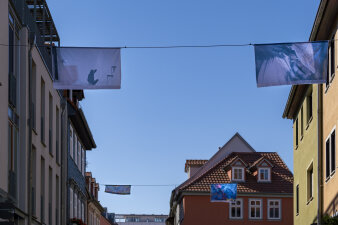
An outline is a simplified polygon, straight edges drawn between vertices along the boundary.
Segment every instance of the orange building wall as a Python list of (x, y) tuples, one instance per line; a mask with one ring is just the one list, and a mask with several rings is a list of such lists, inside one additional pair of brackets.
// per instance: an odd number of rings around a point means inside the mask
[(111, 224), (106, 218), (101, 215), (100, 218), (100, 225), (111, 225)]
[[(270, 224), (287, 225), (293, 225), (293, 201), (292, 197), (275, 198), (259, 197), (245, 197), (237, 196), (243, 199), (243, 219), (229, 219), (229, 209), (228, 207), (229, 203), (217, 202), (210, 202), (210, 196), (199, 196), (184, 196), (183, 200), (184, 210), (184, 218), (181, 225), (240, 225), (244, 224), (249, 225), (253, 224), (266, 225)], [(249, 210), (248, 205), (249, 198), (258, 198), (263, 200), (263, 216), (262, 220), (249, 220), (248, 217)], [(267, 199), (281, 199), (282, 208), (281, 213), (282, 215), (281, 220), (267, 220)]]

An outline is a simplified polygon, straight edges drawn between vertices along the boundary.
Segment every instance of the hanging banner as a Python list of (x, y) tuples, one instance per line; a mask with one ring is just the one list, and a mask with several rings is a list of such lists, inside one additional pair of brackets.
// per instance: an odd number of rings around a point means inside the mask
[(316, 83), (325, 83), (326, 81), (328, 57), (328, 41), (317, 41), (319, 42), (269, 44), (264, 44), (254, 45), (255, 53), (256, 75), (257, 86), (259, 87), (281, 85), (313, 84)]
[(120, 89), (121, 85), (121, 63), (120, 48), (97, 48), (65, 47), (53, 48), (53, 71), (55, 79), (54, 84), (54, 89)]
[(116, 194), (125, 195), (129, 195), (131, 192), (131, 185), (106, 185), (105, 188), (105, 192), (107, 193)]
[(225, 202), (233, 200), (235, 200), (237, 196), (237, 184), (227, 183), (225, 184), (211, 184), (211, 202)]

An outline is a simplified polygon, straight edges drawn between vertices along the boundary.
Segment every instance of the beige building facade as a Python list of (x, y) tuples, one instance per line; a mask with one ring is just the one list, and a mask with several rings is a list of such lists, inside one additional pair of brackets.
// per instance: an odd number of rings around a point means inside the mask
[(338, 27), (338, 1), (323, 1), (318, 12), (319, 15), (317, 21), (318, 26), (317, 31), (318, 34), (315, 40), (330, 40), (329, 47), (329, 59), (327, 83), (323, 85), (323, 122), (322, 126), (323, 131), (322, 142), (322, 170), (323, 174), (322, 178), (323, 190), (323, 201), (322, 205), (323, 209), (323, 214), (331, 217), (338, 216), (338, 181), (337, 174), (338, 164), (337, 147), (338, 107), (338, 90), (337, 71), (338, 41), (337, 43), (338, 35), (337, 31)]
[[(53, 88), (53, 83), (51, 67), (51, 50), (46, 46), (59, 41), (54, 24), (50, 17), (49, 11), (44, 1), (38, 1), (46, 7), (37, 6), (35, 11), (23, 0), (0, 0), (0, 43), (8, 43), (0, 47), (0, 105), (0, 125), (1, 129), (0, 142), (0, 208), (8, 213), (3, 214), (0, 221), (16, 224), (44, 224), (57, 225), (61, 224), (61, 154), (61, 115), (63, 111), (60, 93)], [(41, 35), (41, 30), (35, 21), (44, 14), (44, 22), (49, 31)]]

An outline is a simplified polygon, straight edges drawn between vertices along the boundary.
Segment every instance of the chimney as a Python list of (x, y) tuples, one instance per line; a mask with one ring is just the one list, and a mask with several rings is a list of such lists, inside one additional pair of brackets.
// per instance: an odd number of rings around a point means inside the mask
[(185, 171), (188, 175), (188, 179), (189, 178), (195, 174), (208, 160), (186, 160), (185, 167)]

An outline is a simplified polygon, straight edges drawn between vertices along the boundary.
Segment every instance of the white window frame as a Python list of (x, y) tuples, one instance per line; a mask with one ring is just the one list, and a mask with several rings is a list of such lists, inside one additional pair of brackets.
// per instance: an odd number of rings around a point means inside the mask
[[(261, 182), (270, 182), (271, 180), (271, 168), (267, 167), (260, 167), (262, 168), (258, 168), (258, 181)], [(268, 178), (266, 179), (261, 179), (261, 171), (263, 170), (267, 170), (268, 172)]]
[[(239, 167), (235, 166), (237, 167), (232, 167), (232, 175), (231, 178), (232, 176), (232, 181), (244, 181), (244, 168), (243, 167)], [(242, 175), (242, 179), (235, 179), (235, 170), (237, 170), (237, 169), (241, 170)]]
[(231, 213), (232, 209), (233, 208), (237, 208), (237, 204), (236, 206), (231, 205), (233, 204), (231, 201), (229, 204), (229, 219), (243, 219), (243, 199), (239, 198), (240, 199), (235, 199), (234, 203), (235, 201), (236, 204), (236, 201), (240, 201), (240, 217), (233, 217)]
[[(281, 199), (268, 199), (267, 204), (268, 204), (267, 209), (267, 215), (269, 220), (281, 220), (281, 207), (282, 209), (281, 203), (282, 205)], [(270, 208), (276, 208), (274, 207), (270, 207), (270, 202), (278, 202), (279, 206), (278, 204), (279, 208), (278, 206), (279, 212), (279, 216), (278, 218), (272, 217), (270, 217)]]
[[(256, 220), (261, 220), (263, 217), (263, 212), (262, 207), (263, 209), (263, 203), (262, 199), (249, 199), (249, 208), (248, 206), (249, 212), (249, 219)], [(258, 217), (251, 217), (251, 207), (252, 209), (251, 202), (253, 201), (259, 201), (260, 203), (260, 215), (259, 219)], [(254, 206), (254, 208), (259, 208), (255, 206)]]

